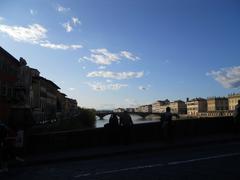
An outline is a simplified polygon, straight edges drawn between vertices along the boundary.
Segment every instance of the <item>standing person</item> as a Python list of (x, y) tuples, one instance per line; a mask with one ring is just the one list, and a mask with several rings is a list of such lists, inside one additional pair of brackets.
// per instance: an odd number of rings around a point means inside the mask
[(117, 144), (119, 141), (119, 121), (117, 116), (114, 112), (110, 117), (109, 122), (106, 127), (107, 127), (107, 133), (108, 139), (110, 144)]
[(109, 120), (109, 124), (110, 128), (118, 128), (119, 127), (119, 123), (117, 115), (114, 113), (113, 113), (110, 118)]
[(8, 170), (8, 161), (7, 144), (6, 140), (7, 136), (7, 126), (3, 123), (2, 123), (0, 119), (0, 172), (7, 172)]
[(132, 136), (132, 132), (133, 122), (131, 116), (126, 112), (128, 111), (124, 111), (122, 115), (120, 117), (120, 125), (122, 129), (122, 137), (125, 144), (129, 144), (131, 142)]
[(235, 110), (233, 115), (234, 121), (234, 127), (235, 133), (239, 133), (240, 129), (240, 100), (238, 100), (238, 104), (235, 106)]
[(172, 118), (173, 114), (171, 113), (171, 109), (172, 108), (168, 107), (167, 106), (166, 111), (161, 118), (161, 126), (160, 124), (161, 129), (161, 133), (163, 137), (163, 140), (170, 141), (174, 140), (173, 139), (172, 128)]

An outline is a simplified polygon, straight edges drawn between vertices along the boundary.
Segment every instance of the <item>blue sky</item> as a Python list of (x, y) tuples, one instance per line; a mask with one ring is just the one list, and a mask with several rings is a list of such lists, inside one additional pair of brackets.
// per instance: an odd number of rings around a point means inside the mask
[(152, 103), (157, 100), (167, 98), (171, 100), (199, 97), (224, 96), (233, 92), (239, 92), (240, 78), (240, 1), (236, 0), (170, 0), (166, 1), (156, 0), (80, 0), (50, 1), (44, 0), (34, 1), (27, 0), (17, 1), (1, 0), (0, 7), (0, 45), (17, 58), (21, 57), (25, 58), (30, 66), (39, 70), (43, 76), (51, 80), (61, 87), (61, 91), (70, 97), (78, 100), (79, 106), (101, 109), (108, 109), (120, 107), (133, 107), (138, 105)]

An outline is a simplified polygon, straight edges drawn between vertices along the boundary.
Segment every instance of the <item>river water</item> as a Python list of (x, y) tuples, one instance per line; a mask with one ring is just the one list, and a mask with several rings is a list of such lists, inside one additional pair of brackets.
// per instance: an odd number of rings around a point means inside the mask
[[(144, 119), (139, 116), (135, 115), (131, 115), (131, 117), (133, 121), (134, 124), (146, 123), (153, 122), (157, 122), (161, 121), (159, 119), (159, 117), (155, 116), (150, 116), (145, 119)], [(106, 115), (108, 116), (105, 116), (103, 120), (100, 120), (97, 116), (96, 121), (95, 127), (97, 128), (104, 127), (104, 123), (105, 124), (109, 122), (110, 115)]]

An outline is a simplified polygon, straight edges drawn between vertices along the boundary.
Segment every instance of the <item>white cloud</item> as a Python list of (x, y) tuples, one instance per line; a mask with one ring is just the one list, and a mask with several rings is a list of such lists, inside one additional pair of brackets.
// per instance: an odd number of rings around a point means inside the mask
[(65, 12), (70, 11), (70, 8), (67, 8), (62, 6), (58, 4), (56, 8), (57, 11), (60, 12)]
[(5, 33), (14, 40), (17, 41), (21, 41), (36, 44), (38, 43), (47, 37), (46, 35), (47, 31), (44, 27), (38, 24), (34, 24), (26, 27), (18, 26), (12, 26), (4, 25), (0, 25), (0, 32)]
[(126, 51), (122, 51), (119, 53), (113, 53), (108, 50), (105, 48), (101, 48), (99, 49), (94, 49), (90, 50), (91, 53), (89, 57), (88, 56), (84, 56), (83, 59), (90, 61), (96, 64), (105, 65), (109, 65), (113, 63), (114, 62), (118, 62), (123, 58), (124, 58), (135, 61), (136, 60), (140, 59), (139, 57), (135, 56), (130, 52)]
[(74, 50), (79, 49), (83, 47), (82, 45), (70, 45), (60, 44), (56, 44), (48, 42), (43, 42), (45, 43), (40, 43), (40, 46), (47, 48), (53, 49), (57, 49), (64, 50), (72, 49)]
[(69, 22), (65, 23), (62, 24), (62, 25), (66, 31), (67, 32), (71, 32), (73, 29)]
[(42, 26), (38, 24), (29, 25), (25, 27), (21, 26), (10, 26), (2, 24), (0, 24), (0, 33), (4, 33), (14, 40), (20, 42), (24, 42), (33, 44), (37, 44), (43, 47), (53, 49), (57, 49), (66, 50), (71, 49), (75, 50), (83, 47), (82, 45), (76, 44), (71, 45), (61, 44), (63, 43), (58, 44), (52, 43), (47, 40), (47, 29)]
[(121, 84), (117, 83), (113, 84), (106, 84), (99, 82), (95, 82), (91, 83), (87, 83), (92, 89), (92, 90), (96, 91), (100, 91), (113, 90), (121, 90), (119, 89), (129, 86), (126, 84)]
[(71, 32), (75, 29), (72, 28), (78, 25), (82, 25), (81, 24), (80, 20), (76, 17), (72, 17), (70, 21), (67, 22), (62, 24), (62, 25), (66, 31), (67, 32)]
[(206, 74), (209, 76), (211, 76), (225, 88), (239, 88), (240, 86), (240, 66), (234, 66), (236, 67), (224, 68), (223, 68), (218, 71), (212, 71), (209, 73)]
[(112, 83), (112, 80), (107, 79), (106, 82), (108, 83)]
[(85, 57), (87, 56), (83, 57), (83, 58), (97, 64), (105, 65), (109, 65), (113, 62), (118, 61), (120, 59), (117, 54), (112, 53), (108, 51), (109, 50), (102, 48), (104, 49), (92, 49), (91, 51), (92, 53), (90, 57)]
[(94, 71), (89, 73), (88, 72), (87, 77), (94, 77), (109, 78), (121, 80), (124, 79), (137, 78), (141, 78), (144, 74), (144, 72), (120, 72), (104, 71)]
[(75, 50), (78, 49), (83, 48), (83, 46), (81, 45), (70, 45), (71, 48)]
[(31, 15), (36, 15), (37, 13), (37, 11), (32, 9), (29, 10)]
[(76, 17), (72, 17), (72, 21), (73, 25), (79, 25), (77, 24), (81, 25), (81, 21)]
[(121, 51), (120, 54), (121, 56), (134, 61), (137, 60), (141, 59), (140, 58), (134, 55), (130, 52), (126, 51)]

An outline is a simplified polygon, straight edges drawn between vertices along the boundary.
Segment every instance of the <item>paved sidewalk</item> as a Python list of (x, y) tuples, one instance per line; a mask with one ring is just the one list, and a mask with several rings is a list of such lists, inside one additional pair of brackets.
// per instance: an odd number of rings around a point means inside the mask
[[(240, 135), (228, 134), (220, 134), (216, 135), (212, 135), (199, 137), (184, 138), (174, 139), (176, 140), (172, 143), (154, 142), (137, 144), (123, 145), (110, 146), (104, 147), (88, 148), (78, 149), (61, 152), (42, 154), (30, 155), (25, 158), (25, 162), (20, 165), (26, 166), (39, 165), (45, 164), (71, 161), (75, 161), (89, 159), (109, 157), (114, 156), (127, 154), (144, 153), (156, 151), (165, 150), (176, 148), (184, 148), (196, 146), (200, 146), (209, 144), (214, 143), (224, 143), (238, 141), (240, 142)], [(13, 166), (17, 166), (20, 164), (13, 164)]]

